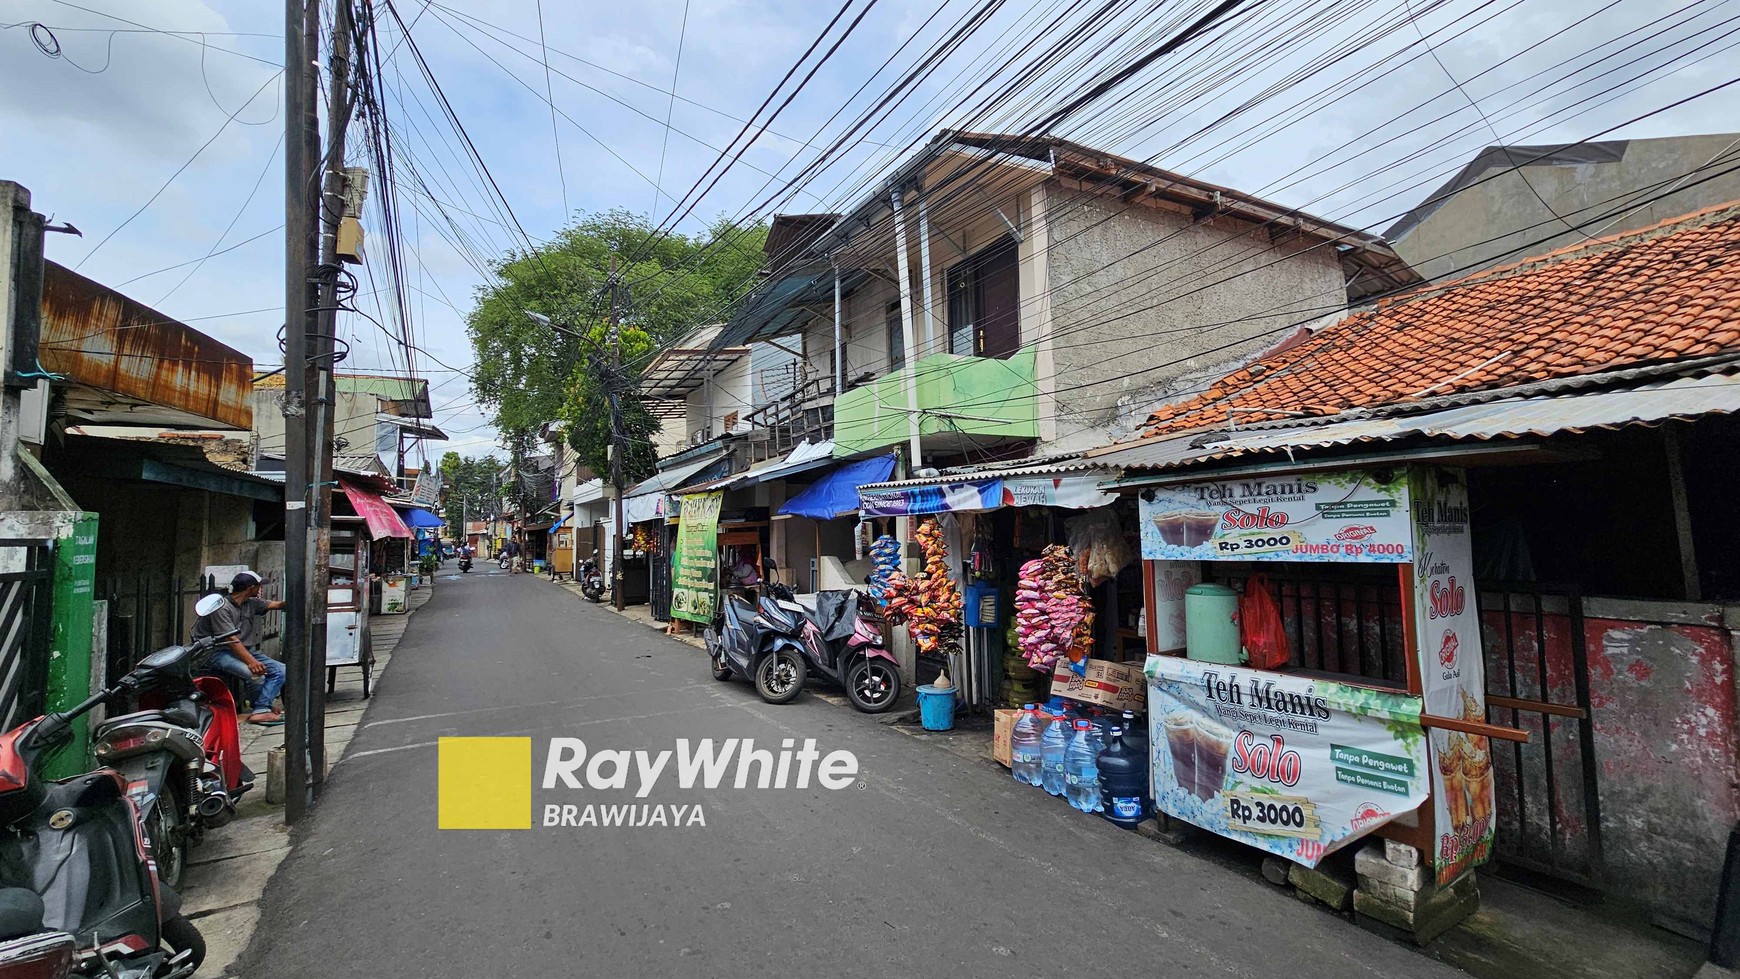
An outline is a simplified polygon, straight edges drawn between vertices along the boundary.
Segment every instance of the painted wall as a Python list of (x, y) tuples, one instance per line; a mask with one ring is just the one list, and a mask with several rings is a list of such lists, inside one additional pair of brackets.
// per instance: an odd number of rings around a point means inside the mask
[(1333, 250), (1296, 239), (1273, 241), (1264, 228), (1222, 216), (1198, 223), (1185, 213), (1146, 206), (1128, 207), (1113, 199), (1051, 185), (1044, 197), (1048, 306), (1042, 310), (1023, 294), (1024, 314), (1049, 323), (1039, 340), (1054, 366), (1057, 428), (1048, 449), (1063, 451), (1103, 444), (1120, 413), (1146, 407), (1163, 393), (1191, 393), (1177, 382), (1275, 342), (1284, 326), (1346, 304), (1342, 274)]
[(734, 413), (741, 417), (753, 411), (751, 357), (743, 356), (723, 366), (713, 378), (710, 385), (705, 384), (686, 398), (687, 409), (684, 448), (697, 443), (691, 440), (695, 433), (709, 428), (712, 438), (716, 438), (725, 432), (724, 419)]
[[(1693, 936), (1706, 932), (1712, 922), (1726, 837), (1740, 815), (1740, 716), (1737, 712), (1735, 662), (1740, 645), (1727, 609), (1662, 602), (1585, 599), (1583, 628), (1593, 717), (1601, 838), (1609, 897), (1639, 905), (1658, 923)], [(1588, 854), (1589, 842), (1582, 790), (1577, 720), (1556, 717), (1545, 730), (1538, 715), (1518, 714), (1519, 724), (1535, 736), (1521, 751), (1532, 784), (1525, 786), (1525, 799), (1546, 799), (1545, 755), (1551, 746), (1559, 853), (1573, 861)], [(1547, 700), (1576, 705), (1571, 618), (1550, 605), (1537, 627), (1532, 605), (1517, 600), (1509, 627), (1517, 662), (1518, 697), (1539, 699), (1544, 656)], [(1499, 746), (1494, 753), (1500, 835), (1546, 845), (1550, 823), (1543, 805), (1525, 812), (1515, 803), (1517, 751)], [(1481, 596), (1490, 690), (1506, 693), (1505, 616), (1501, 597), (1486, 593)], [(1494, 723), (1512, 724), (1510, 711), (1493, 710)]]
[[(1532, 164), (1506, 173), (1501, 165), (1493, 167), (1396, 240), (1396, 251), (1427, 279), (1469, 274), (1482, 268), (1584, 242), (1586, 235), (1600, 237), (1642, 228), (1701, 209), (1740, 199), (1740, 172), (1730, 172), (1740, 155), (1740, 133), (1627, 140), (1622, 158), (1613, 162), (1556, 165)], [(1555, 217), (1555, 213), (1578, 225), (1602, 217), (1596, 225), (1582, 231), (1569, 228)], [(1684, 184), (1673, 193), (1661, 194), (1683, 178)]]

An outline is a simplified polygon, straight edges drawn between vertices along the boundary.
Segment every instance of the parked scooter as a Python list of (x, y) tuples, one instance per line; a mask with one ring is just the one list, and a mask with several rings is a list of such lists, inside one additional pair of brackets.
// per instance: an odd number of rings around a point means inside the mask
[[(71, 975), (128, 979), (184, 979), (196, 971), (206, 951), (198, 929), (181, 914), (179, 896), (157, 877), (154, 856), (141, 829), (141, 816), (121, 775), (109, 767), (52, 783), (41, 778), (39, 762), (71, 739), (73, 720), (123, 693), (139, 689), (155, 676), (231, 637), (233, 633), (184, 646), (171, 646), (150, 655), (120, 681), (69, 710), (36, 718), (0, 736), (0, 917), (6, 932), (34, 938), (0, 945), (0, 974), (51, 977), (70, 973), (48, 971), (66, 935), (80, 946)], [(27, 961), (41, 964), (37, 971), (10, 972)]]
[(582, 561), (576, 577), (580, 585), (583, 597), (595, 603), (602, 601), (606, 591), (604, 579), (596, 560), (598, 551), (595, 549), (590, 557)]
[[(136, 688), (139, 710), (105, 720), (93, 732), (94, 752), (99, 763), (115, 768), (127, 781), (129, 795), (141, 813), (162, 882), (179, 887), (189, 848), (202, 840), (206, 830), (220, 827), (234, 818), (237, 801), (254, 786), (255, 775), (241, 760), (238, 708), (226, 683), (216, 676), (193, 677), (194, 657), (190, 656), (145, 678)], [(203, 616), (224, 600), (220, 594), (203, 598), (195, 609)]]
[(728, 592), (713, 624), (703, 631), (714, 679), (723, 681), (735, 676), (751, 681), (764, 701), (771, 704), (785, 704), (795, 699), (802, 691), (807, 674), (805, 654), (800, 637), (807, 619), (803, 606), (797, 603), (789, 588), (776, 582), (768, 582), (756, 607), (735, 590)]
[(855, 708), (865, 713), (881, 713), (893, 706), (901, 691), (901, 678), (897, 660), (887, 648), (883, 633), (884, 620), (873, 600), (861, 590), (823, 592), (798, 600), (805, 612), (801, 636), (810, 672), (824, 676), (840, 685)]

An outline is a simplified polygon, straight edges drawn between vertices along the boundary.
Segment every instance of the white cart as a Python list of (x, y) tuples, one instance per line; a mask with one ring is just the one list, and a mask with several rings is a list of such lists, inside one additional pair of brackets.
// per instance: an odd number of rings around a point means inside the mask
[(361, 670), (363, 698), (371, 697), (374, 661), (369, 623), (369, 537), (356, 526), (334, 526), (331, 538), (330, 566), (331, 572), (328, 590), (328, 619), (326, 641), (327, 693), (334, 692), (339, 667), (354, 667)]

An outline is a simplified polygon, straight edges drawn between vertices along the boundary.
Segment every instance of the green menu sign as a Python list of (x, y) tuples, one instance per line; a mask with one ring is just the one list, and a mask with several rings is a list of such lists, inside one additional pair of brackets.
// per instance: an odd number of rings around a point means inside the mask
[(718, 594), (717, 525), (723, 498), (723, 490), (689, 495), (682, 498), (681, 521), (679, 525), (673, 562), (671, 614), (675, 617), (699, 623), (710, 623), (715, 613)]

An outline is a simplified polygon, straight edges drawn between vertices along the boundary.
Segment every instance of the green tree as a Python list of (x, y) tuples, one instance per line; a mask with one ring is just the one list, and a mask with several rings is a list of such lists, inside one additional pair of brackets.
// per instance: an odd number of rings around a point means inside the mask
[[(528, 432), (555, 418), (569, 421), (568, 438), (585, 465), (606, 473), (611, 414), (608, 391), (616, 387), (630, 450), (625, 455), (625, 479), (638, 480), (653, 472), (655, 460), (651, 439), (659, 427), (638, 396), (639, 374), (652, 353), (704, 324), (722, 319), (762, 266), (766, 225), (739, 226), (723, 220), (693, 238), (675, 233), (658, 236), (644, 216), (618, 209), (583, 216), (536, 252), (511, 252), (494, 265), (498, 284), (480, 288), (466, 326), (477, 357), (473, 391), (502, 432)], [(604, 298), (612, 256), (618, 257), (622, 349), (620, 373), (613, 374), (607, 352), (609, 307)], [(560, 333), (526, 316), (534, 311), (582, 335)]]
[(463, 520), (467, 517), (476, 520), (494, 516), (499, 505), (501, 493), (499, 481), (502, 463), (492, 455), (479, 458), (466, 458), (453, 451), (447, 451), (438, 465), (443, 479), (442, 514), (447, 523), (449, 535), (458, 540), (464, 536)]

